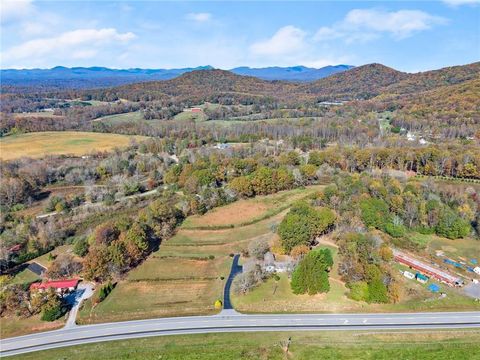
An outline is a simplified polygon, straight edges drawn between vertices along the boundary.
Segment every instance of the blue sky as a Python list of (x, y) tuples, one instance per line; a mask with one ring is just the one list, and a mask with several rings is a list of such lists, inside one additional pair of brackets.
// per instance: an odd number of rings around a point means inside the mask
[(413, 72), (480, 61), (480, 0), (409, 1), (331, 1), (288, 2), (284, 1), (243, 2), (225, 1), (208, 2), (152, 1), (63, 1), (1, 0), (1, 68), (43, 68), (57, 66), (104, 66), (116, 68), (176, 68), (206, 65), (226, 69), (238, 66), (262, 67), (303, 65), (317, 67), (333, 64), (359, 65), (377, 62), (405, 71)]

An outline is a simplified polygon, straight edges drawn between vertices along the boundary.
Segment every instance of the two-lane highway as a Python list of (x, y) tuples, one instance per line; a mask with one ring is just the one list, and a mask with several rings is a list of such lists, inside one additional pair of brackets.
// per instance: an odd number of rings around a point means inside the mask
[(222, 332), (288, 331), (311, 330), (376, 330), (462, 328), (480, 328), (480, 312), (398, 313), (376, 314), (290, 314), (268, 315), (246, 315), (228, 312), (213, 316), (200, 316), (154, 319), (78, 326), (52, 331), (1, 340), (0, 355), (5, 356), (60, 347), (105, 341), (127, 339), (154, 336)]

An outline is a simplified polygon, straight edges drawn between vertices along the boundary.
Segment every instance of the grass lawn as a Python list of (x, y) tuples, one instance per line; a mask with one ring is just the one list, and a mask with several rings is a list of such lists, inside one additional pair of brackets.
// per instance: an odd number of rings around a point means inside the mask
[[(320, 332), (272, 332), (207, 334), (155, 337), (83, 345), (38, 352), (11, 357), (20, 360), (73, 359), (83, 360), (98, 359), (167, 359), (171, 360), (216, 359), (228, 360), (245, 359), (283, 360), (288, 359), (372, 359), (380, 360), (405, 359), (445, 360), (450, 359), (480, 359), (480, 330), (464, 331), (430, 331), (380, 332), (333, 332), (328, 331)], [(291, 336), (291, 342), (288, 354), (283, 351), (281, 343), (285, 341)]]
[(41, 157), (47, 155), (53, 155), (68, 154), (77, 156), (87, 154), (93, 151), (109, 151), (116, 147), (128, 146), (132, 138), (141, 141), (147, 137), (101, 133), (65, 131), (67, 132), (42, 132), (30, 133), (8, 136), (0, 139), (0, 158), (3, 160), (10, 160), (22, 157)]
[(21, 284), (30, 283), (40, 279), (41, 278), (31, 271), (26, 268), (16, 274), (12, 281), (12, 284)]
[(433, 253), (438, 250), (442, 250), (446, 255), (454, 259), (459, 259), (464, 261), (468, 261), (472, 259), (476, 259), (480, 264), (480, 241), (471, 238), (459, 239), (452, 240), (435, 236), (434, 236), (430, 242), (428, 248), (429, 251)]

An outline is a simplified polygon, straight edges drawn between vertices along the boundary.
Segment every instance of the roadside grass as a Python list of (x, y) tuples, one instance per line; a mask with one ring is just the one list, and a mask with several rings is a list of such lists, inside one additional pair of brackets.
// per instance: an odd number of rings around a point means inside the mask
[(19, 336), (29, 334), (33, 332), (39, 332), (57, 329), (64, 326), (64, 318), (51, 322), (45, 322), (40, 319), (40, 314), (27, 318), (23, 318), (15, 316), (9, 317), (0, 317), (0, 338)]
[[(11, 359), (26, 360), (69, 359), (87, 360), (94, 359), (167, 359), (171, 360), (216, 359), (228, 360), (247, 359), (283, 360), (288, 359), (369, 359), (381, 360), (400, 359), (419, 359), (436, 360), (459, 359), (480, 359), (480, 331), (476, 330), (453, 331), (431, 330), (410, 330), (398, 332), (363, 331), (300, 331), (241, 333), (223, 333), (154, 337), (89, 344), (50, 350), (15, 356)], [(291, 342), (288, 354), (283, 351), (281, 344), (290, 338)]]
[(115, 134), (70, 131), (60, 132), (48, 131), (50, 132), (41, 132), (12, 135), (6, 137), (0, 138), (0, 158), (3, 160), (11, 160), (23, 157), (31, 157), (36, 158), (48, 155), (84, 155), (96, 151), (108, 151), (118, 147), (128, 146), (132, 138), (141, 141), (147, 137)]

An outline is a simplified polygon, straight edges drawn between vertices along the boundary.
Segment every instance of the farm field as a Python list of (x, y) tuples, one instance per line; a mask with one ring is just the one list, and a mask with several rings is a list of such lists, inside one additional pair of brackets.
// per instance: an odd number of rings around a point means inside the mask
[[(160, 316), (176, 316), (198, 314), (213, 314), (217, 312), (213, 307), (215, 300), (223, 298), (223, 289), (230, 270), (232, 259), (229, 254), (237, 253), (247, 246), (251, 240), (261, 237), (271, 242), (277, 236), (272, 230), (273, 226), (279, 223), (288, 210), (284, 209), (279, 213), (249, 225), (217, 230), (208, 230), (188, 229), (182, 225), (175, 236), (161, 244), (160, 249), (152, 254), (144, 263), (130, 273), (126, 279), (119, 282), (107, 299), (92, 309), (91, 301), (87, 301), (80, 312), (78, 322), (89, 323), (138, 319)], [(247, 200), (250, 204), (264, 203), (266, 212), (278, 206), (278, 198), (288, 201), (308, 195), (317, 190), (318, 185), (300, 190), (292, 190), (269, 196)], [(225, 207), (229, 214), (228, 222), (237, 224), (244, 220), (245, 212), (235, 211), (235, 206), (244, 209), (244, 202), (236, 202)], [(209, 212), (197, 218), (200, 224), (205, 216), (214, 223), (217, 216), (220, 222), (225, 212)]]
[(142, 136), (135, 136), (101, 133), (65, 131), (67, 132), (45, 132), (29, 133), (5, 137), (0, 139), (0, 158), (3, 160), (10, 160), (22, 157), (41, 157), (47, 155), (75, 155), (77, 156), (87, 154), (93, 151), (109, 151), (116, 147), (128, 146), (132, 138), (139, 141), (147, 138)]
[[(406, 359), (433, 359), (437, 360), (458, 359), (480, 359), (480, 333), (477, 329), (463, 331), (413, 331), (391, 332), (343, 332), (333, 331), (315, 332), (311, 331), (299, 332), (268, 332), (246, 333), (204, 334), (177, 336), (154, 337), (139, 339), (116, 341), (84, 345), (38, 352), (11, 357), (20, 360), (73, 359), (85, 360), (94, 358), (109, 359), (182, 359), (219, 359), (230, 360), (237, 359), (268, 359), (272, 360), (295, 359), (365, 359), (388, 360), (393, 358)], [(291, 342), (288, 355), (283, 351), (280, 344), (290, 338)]]

